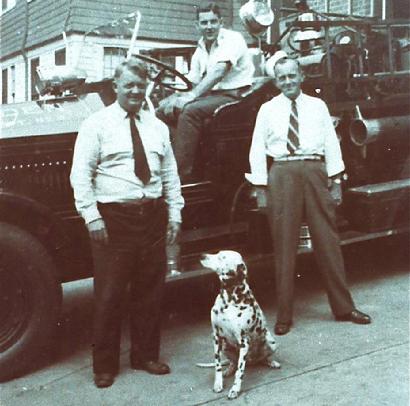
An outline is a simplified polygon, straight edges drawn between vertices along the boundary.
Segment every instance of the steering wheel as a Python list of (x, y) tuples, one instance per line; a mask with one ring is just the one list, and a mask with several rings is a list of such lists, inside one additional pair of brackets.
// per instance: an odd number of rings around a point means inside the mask
[(286, 41), (289, 48), (297, 54), (309, 53), (311, 51), (315, 48), (314, 40), (310, 41), (308, 45), (309, 45), (306, 49), (302, 49), (300, 48), (300, 44), (297, 44), (294, 40), (296, 33), (301, 31), (301, 29), (297, 27), (292, 27), (289, 31), (289, 33)]
[(151, 79), (155, 84), (158, 84), (166, 88), (173, 90), (177, 90), (181, 92), (187, 92), (191, 90), (193, 86), (187, 77), (171, 66), (160, 61), (156, 59), (144, 55), (138, 54), (133, 55), (133, 56), (147, 63), (149, 67)]

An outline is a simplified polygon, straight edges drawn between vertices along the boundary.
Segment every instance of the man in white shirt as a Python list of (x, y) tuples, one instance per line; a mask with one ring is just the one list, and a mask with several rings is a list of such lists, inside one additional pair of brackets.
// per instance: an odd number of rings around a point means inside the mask
[(113, 104), (93, 114), (82, 123), (76, 142), (70, 179), (74, 192), (76, 208), (84, 220), (89, 232), (94, 265), (95, 307), (93, 353), (94, 381), (97, 387), (106, 387), (112, 384), (119, 368), (122, 308), (128, 285), (130, 286), (130, 301), (131, 365), (132, 369), (143, 369), (152, 374), (165, 374), (170, 372), (169, 366), (158, 361), (160, 341), (160, 305), (165, 277), (165, 238), (172, 244), (179, 233), (183, 201), (176, 163), (170, 142), (167, 126), (152, 113), (141, 108), (144, 103), (145, 93), (148, 82), (148, 70), (146, 65), (134, 57), (118, 66), (115, 72), (114, 83), (117, 99)]
[(190, 71), (188, 77), (195, 86), (191, 91), (164, 100), (160, 105), (159, 112), (168, 116), (174, 109), (182, 110), (178, 118), (175, 145), (175, 154), (182, 180), (190, 180), (192, 173), (193, 163), (205, 119), (210, 117), (217, 107), (237, 99), (243, 91), (251, 85), (254, 69), (252, 58), (244, 38), (240, 33), (222, 28), (223, 21), (217, 2), (206, 1), (201, 3), (197, 9), (197, 28), (201, 35), (197, 48), (192, 58)]
[[(327, 291), (332, 311), (337, 321), (349, 321), (360, 324), (369, 324), (371, 320), (369, 316), (355, 309), (346, 281), (343, 260), (335, 218), (336, 204), (341, 204), (341, 177), (344, 167), (339, 142), (326, 104), (320, 99), (306, 95), (300, 90), (304, 77), (298, 62), (287, 58), (282, 58), (277, 61), (274, 67), (276, 85), (282, 93), (261, 106), (256, 122), (250, 152), (250, 161), (251, 173), (246, 175), (247, 179), (256, 186), (267, 186), (269, 220), (274, 243), (277, 299), (278, 309), (275, 333), (279, 335), (288, 333), (292, 324), (295, 261), (296, 257), (301, 223), (304, 214), (310, 231), (317, 260)], [(268, 169), (268, 160), (274, 162)]]

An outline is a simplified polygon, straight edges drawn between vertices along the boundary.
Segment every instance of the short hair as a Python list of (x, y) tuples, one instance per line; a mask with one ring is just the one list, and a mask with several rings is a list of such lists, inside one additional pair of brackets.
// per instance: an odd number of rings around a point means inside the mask
[(132, 55), (130, 58), (123, 61), (115, 68), (114, 79), (119, 79), (125, 70), (129, 70), (130, 71), (141, 78), (147, 80), (150, 78), (148, 65), (143, 61)]
[(198, 20), (199, 18), (199, 14), (202, 13), (211, 12), (215, 13), (220, 19), (222, 17), (221, 12), (219, 6), (216, 1), (201, 1), (201, 2), (196, 8), (196, 15)]
[(299, 60), (285, 56), (277, 60), (274, 65), (273, 70), (276, 77), (276, 67), (279, 65), (283, 65), (289, 61), (294, 61), (298, 67), (300, 73), (303, 73), (301, 65), (299, 61)]

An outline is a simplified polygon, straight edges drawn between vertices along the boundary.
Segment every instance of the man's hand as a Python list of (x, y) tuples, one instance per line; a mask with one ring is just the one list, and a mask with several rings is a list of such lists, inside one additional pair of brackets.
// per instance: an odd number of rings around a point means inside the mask
[(257, 204), (258, 209), (262, 209), (267, 207), (267, 187), (265, 186), (258, 186), (252, 185), (250, 196), (255, 199), (256, 199)]
[(179, 97), (176, 98), (175, 103), (175, 108), (181, 111), (187, 103), (188, 103), (192, 101), (195, 99), (195, 95), (192, 93), (191, 92), (187, 92), (187, 93), (180, 94)]
[(174, 115), (179, 113), (188, 102), (192, 101), (196, 97), (190, 92), (188, 92), (183, 94), (181, 93), (178, 94), (176, 93), (160, 101), (158, 109), (160, 113), (164, 115), (168, 118), (174, 118)]
[(167, 229), (167, 233), (166, 238), (167, 244), (172, 244), (176, 242), (180, 231), (180, 223), (172, 221), (171, 220), (168, 224)]
[(176, 93), (160, 101), (159, 104), (158, 110), (167, 117), (173, 116), (174, 112), (174, 109), (175, 101), (178, 97), (178, 93), (177, 95)]
[(341, 184), (333, 181), (331, 183), (330, 189), (330, 193), (337, 206), (341, 205), (342, 201), (342, 189)]
[(93, 221), (88, 224), (87, 225), (90, 237), (93, 242), (97, 242), (105, 244), (108, 243), (108, 234), (106, 229), (105, 224), (102, 218)]

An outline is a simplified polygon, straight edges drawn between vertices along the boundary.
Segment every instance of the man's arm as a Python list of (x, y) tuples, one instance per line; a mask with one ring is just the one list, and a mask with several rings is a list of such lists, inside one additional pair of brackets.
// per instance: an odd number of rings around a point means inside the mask
[(97, 133), (95, 129), (96, 125), (87, 120), (82, 125), (77, 137), (74, 150), (73, 161), (70, 177), (71, 184), (74, 191), (75, 204), (78, 212), (84, 219), (92, 240), (104, 242), (108, 239), (105, 225), (97, 208), (97, 203), (93, 186), (93, 181), (98, 162), (99, 152), (99, 145)]
[(342, 203), (342, 189), (341, 185), (342, 179), (342, 174), (345, 168), (343, 160), (339, 141), (327, 106), (324, 103), (323, 119), (322, 128), (325, 133), (325, 142), (324, 151), (326, 164), (329, 180), (329, 186), (332, 197), (338, 206)]
[(343, 160), (339, 141), (328, 108), (324, 102), (322, 102), (322, 111), (320, 112), (322, 116), (321, 125), (321, 130), (324, 134), (324, 152), (327, 172), (329, 177), (330, 178), (343, 172), (345, 168)]
[(266, 147), (265, 142), (268, 132), (270, 131), (269, 112), (266, 105), (262, 105), (258, 113), (253, 133), (249, 156), (250, 169), (250, 173), (245, 175), (246, 179), (255, 186), (267, 186), (267, 176)]
[(164, 156), (162, 160), (161, 177), (164, 197), (168, 207), (169, 216), (168, 217), (167, 242), (172, 243), (176, 241), (180, 230), (181, 218), (181, 211), (184, 205), (184, 200), (181, 193), (181, 185), (176, 163), (169, 137), (167, 143)]
[(175, 100), (175, 107), (181, 109), (189, 102), (201, 96), (211, 89), (224, 78), (224, 77), (229, 70), (231, 65), (229, 61), (223, 62), (222, 61), (217, 63), (214, 67), (209, 70), (204, 77), (191, 91), (184, 94), (179, 97)]
[(209, 71), (208, 71), (203, 79), (190, 92), (194, 98), (200, 97), (205, 93), (213, 88), (217, 83), (221, 81), (229, 70), (231, 66), (230, 61), (220, 61)]

